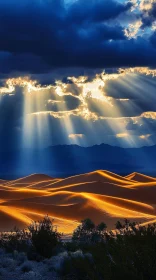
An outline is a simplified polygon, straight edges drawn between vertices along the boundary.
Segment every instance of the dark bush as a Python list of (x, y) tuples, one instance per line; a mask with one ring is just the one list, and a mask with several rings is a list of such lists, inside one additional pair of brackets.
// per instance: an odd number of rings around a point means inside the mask
[(16, 228), (14, 230), (8, 233), (2, 233), (0, 236), (0, 247), (5, 249), (8, 252), (18, 251), (19, 252), (27, 252), (31, 246), (30, 237), (30, 232), (29, 234), (28, 230), (20, 230)]
[(76, 242), (89, 243), (95, 243), (104, 241), (106, 236), (106, 229), (107, 227), (105, 223), (102, 223), (96, 226), (95, 225), (90, 219), (86, 219), (81, 222), (81, 223), (74, 232), (73, 235), (72, 240)]
[(36, 222), (35, 222), (29, 226), (29, 230), (31, 234), (31, 240), (33, 245), (36, 250), (37, 253), (46, 258), (50, 258), (52, 256), (53, 252), (53, 251), (56, 247), (61, 241), (61, 234), (57, 232), (57, 228), (54, 228), (53, 223), (47, 215), (42, 221)]
[(21, 271), (24, 273), (34, 270), (33, 269), (31, 262), (27, 261), (23, 263), (21, 267)]
[[(84, 227), (85, 221), (76, 229), (73, 235), (73, 244), (74, 245), (70, 244), (69, 248), (76, 246), (84, 252), (82, 253), (90, 253), (93, 257), (94, 262), (96, 265), (92, 267), (93, 271), (94, 279), (108, 279), (112, 280), (121, 279), (150, 280), (148, 279), (155, 280), (156, 270), (156, 224), (150, 224), (146, 226), (142, 226), (141, 224), (135, 222), (131, 222), (127, 218), (123, 224), (119, 220), (116, 224), (116, 230), (110, 232), (106, 232), (106, 227), (102, 224), (93, 228)], [(82, 263), (84, 261), (81, 259)], [(87, 264), (86, 267), (87, 270)]]
[(70, 275), (74, 275), (72, 276), (74, 277), (69, 279), (82, 280), (91, 280), (98, 279), (97, 276), (96, 270), (94, 266), (95, 265), (91, 263), (88, 258), (84, 256), (83, 258), (80, 256), (76, 256), (78, 257), (71, 257), (65, 260), (65, 262), (63, 268), (62, 274), (65, 276)]
[[(1, 251), (3, 255), (6, 250), (14, 253), (9, 254), (9, 258), (0, 258), (0, 268), (7, 267), (12, 257), (20, 266), (22, 271), (27, 272), (32, 269), (30, 263), (26, 261), (21, 267), (21, 262), (18, 258), (18, 251), (23, 251), (27, 252), (28, 259), (39, 261), (43, 261), (43, 258), (51, 257), (54, 253), (56, 256), (56, 260), (54, 257), (54, 261), (59, 262), (62, 267), (57, 272), (62, 279), (74, 279), (79, 280), (83, 279), (108, 280), (124, 279), (129, 280), (133, 279), (136, 280), (155, 280), (156, 272), (156, 224), (151, 224), (144, 226), (135, 222), (131, 222), (127, 219), (123, 222), (118, 221), (116, 224), (116, 229), (111, 232), (106, 230), (107, 228), (104, 222), (96, 226), (90, 219), (84, 220), (74, 232), (73, 239), (65, 243), (61, 243), (61, 236), (53, 225), (53, 222), (47, 216), (41, 221), (37, 223), (33, 223), (29, 228), (30, 231), (27, 230), (23, 231), (14, 230), (13, 232), (5, 234), (1, 234), (0, 239), (0, 247), (6, 249)], [(52, 260), (44, 260), (45, 263), (53, 261), (53, 257)], [(22, 258), (27, 256), (25, 253)], [(64, 252), (67, 257), (64, 257)]]

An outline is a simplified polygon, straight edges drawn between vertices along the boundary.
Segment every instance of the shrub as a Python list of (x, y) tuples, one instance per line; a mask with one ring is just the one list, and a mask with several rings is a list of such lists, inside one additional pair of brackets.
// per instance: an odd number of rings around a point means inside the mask
[(107, 227), (107, 225), (103, 222), (98, 225), (97, 226), (97, 230), (100, 232), (106, 231)]
[(57, 230), (53, 225), (53, 221), (50, 220), (48, 216), (46, 216), (41, 222), (40, 220), (37, 224), (36, 222), (29, 226), (29, 228), (31, 235), (31, 240), (33, 245), (36, 250), (37, 253), (46, 258), (50, 258), (52, 255), (54, 249), (61, 241), (61, 234), (57, 232)]
[(30, 234), (28, 230), (20, 230), (16, 228), (14, 230), (8, 233), (2, 233), (0, 236), (0, 247), (4, 249), (8, 252), (12, 252), (17, 251), (26, 252), (31, 245), (29, 241), (30, 241)]
[(54, 256), (50, 259), (49, 259), (47, 264), (48, 264), (50, 270), (53, 271), (57, 272), (61, 272), (62, 268), (63, 268), (65, 260), (66, 260), (70, 257), (69, 256), (67, 252), (64, 252), (56, 256)]
[[(134, 222), (127, 221), (116, 223), (116, 231), (106, 232), (106, 225), (102, 223), (96, 226), (90, 219), (83, 220), (80, 226), (75, 231), (73, 235), (73, 242), (68, 242), (64, 244), (60, 243), (62, 246), (58, 246), (61, 236), (54, 227), (52, 222), (47, 216), (41, 221), (30, 226), (30, 233), (20, 231), (12, 232), (10, 237), (8, 233), (1, 238), (0, 261), (0, 279), (6, 280), (15, 278), (21, 280), (43, 280), (52, 279), (58, 276), (58, 279), (68, 279), (83, 280), (87, 279), (94, 280), (109, 279), (114, 280), (119, 279), (136, 280), (143, 279), (141, 280), (155, 279), (156, 271), (156, 224), (150, 224), (146, 227)], [(17, 248), (21, 248), (21, 241), (28, 245), (28, 252), (32, 258), (33, 262), (29, 262), (26, 256), (29, 254), (18, 252)], [(43, 259), (43, 257), (51, 257), (47, 259)], [(39, 260), (40, 263), (34, 262)]]
[(86, 279), (91, 280), (98, 279), (97, 277), (95, 268), (93, 262), (90, 261), (90, 258), (88, 258), (88, 255), (84, 254), (83, 253), (81, 250), (77, 251), (77, 252), (69, 254), (69, 257), (64, 260), (64, 264), (62, 267), (62, 274), (65, 276), (70, 275), (74, 276), (68, 279), (71, 279), (82, 280)]
[(29, 272), (33, 270), (32, 263), (28, 261), (27, 261), (23, 263), (21, 267), (21, 271), (24, 273)]
[(43, 280), (43, 277), (39, 274), (35, 272), (31, 271), (29, 272), (28, 272), (21, 276), (20, 280)]
[(86, 219), (81, 222), (81, 223), (74, 232), (72, 238), (73, 241), (84, 243), (96, 243), (104, 241), (106, 234), (106, 229), (107, 227), (105, 223), (102, 223), (96, 226), (95, 225), (90, 219)]
[(14, 251), (13, 254), (13, 259), (16, 260), (18, 266), (19, 265), (20, 266), (22, 264), (27, 260), (26, 254), (25, 253), (17, 252), (19, 251)]
[(10, 257), (5, 257), (4, 255), (3, 259), (1, 256), (0, 261), (0, 269), (3, 268), (7, 269), (8, 270), (14, 270), (16, 266), (16, 262)]

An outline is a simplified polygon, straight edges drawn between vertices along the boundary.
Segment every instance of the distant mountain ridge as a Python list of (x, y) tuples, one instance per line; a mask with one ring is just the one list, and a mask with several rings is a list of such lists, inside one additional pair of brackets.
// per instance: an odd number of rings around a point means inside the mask
[(76, 145), (63, 145), (51, 146), (41, 150), (34, 150), (28, 149), (22, 150), (0, 151), (0, 172), (1, 178), (15, 178), (34, 173), (44, 173), (56, 177), (65, 177), (78, 174), (102, 169), (117, 173), (122, 175), (126, 175), (133, 172), (138, 172), (154, 176), (156, 176), (156, 145), (154, 146), (138, 148), (123, 148), (104, 144), (88, 147), (83, 147)]

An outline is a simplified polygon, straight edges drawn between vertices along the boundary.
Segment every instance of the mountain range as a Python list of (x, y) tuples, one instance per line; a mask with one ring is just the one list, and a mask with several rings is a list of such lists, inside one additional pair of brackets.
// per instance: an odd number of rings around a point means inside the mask
[(126, 175), (135, 171), (150, 175), (155, 176), (156, 164), (156, 146), (151, 146), (139, 148), (126, 148), (116, 147), (104, 144), (88, 147), (83, 147), (76, 145), (65, 145), (51, 146), (41, 150), (28, 149), (20, 150), (0, 151), (0, 174), (1, 178), (13, 179), (35, 173), (44, 173), (56, 177), (65, 177), (88, 172), (95, 170), (104, 169), (122, 175)]

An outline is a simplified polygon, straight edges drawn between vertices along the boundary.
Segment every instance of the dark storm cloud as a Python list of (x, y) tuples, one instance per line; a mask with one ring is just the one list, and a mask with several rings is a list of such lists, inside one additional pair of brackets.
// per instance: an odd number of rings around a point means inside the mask
[(90, 67), (94, 68), (107, 67), (134, 66), (138, 65), (143, 66), (155, 66), (156, 61), (152, 59), (156, 55), (156, 51), (148, 39), (144, 39), (139, 37), (135, 40), (126, 38), (124, 32), (124, 28), (117, 19), (119, 15), (129, 12), (132, 6), (131, 2), (120, 3), (114, 0), (104, 1), (100, 0), (84, 1), (80, 0), (66, 5), (63, 0), (56, 0), (32, 1), (2, 0), (0, 3), (0, 37), (1, 41), (0, 48), (0, 71), (3, 73), (9, 73), (13, 71), (36, 73), (43, 73), (51, 70), (57, 67)]
[(2, 127), (4, 123), (5, 124), (5, 128), (11, 124), (12, 124), (17, 121), (21, 116), (22, 118), (23, 112), (24, 103), (23, 92), (22, 94), (23, 90), (19, 87), (16, 87), (16, 89), (13, 95), (5, 94), (7, 95), (1, 95), (0, 98), (0, 123)]
[(92, 21), (90, 22), (98, 22), (105, 21), (110, 19), (114, 19), (122, 13), (128, 10), (132, 7), (132, 3), (129, 2), (124, 5), (116, 1), (112, 0), (108, 1), (94, 0), (90, 0), (82, 1), (84, 0), (80, 0), (72, 4), (68, 12), (70, 21), (76, 23), (81, 24), (82, 20), (84, 22)]
[[(84, 84), (95, 80), (96, 74), (101, 74), (104, 68), (108, 68), (107, 73), (116, 73), (118, 67), (128, 67), (139, 66), (156, 67), (156, 32), (152, 31), (147, 35), (131, 39), (126, 37), (124, 29), (128, 24), (133, 22), (129, 21), (134, 15), (134, 22), (136, 18), (135, 13), (131, 14), (132, 3), (125, 1), (121, 3), (115, 0), (78, 0), (67, 5), (63, 0), (0, 0), (0, 89), (5, 86), (5, 82), (8, 77), (21, 77), (28, 73), (31, 81), (37, 80), (37, 86), (42, 86), (42, 91), (31, 90), (31, 94), (25, 92), (26, 88), (16, 86), (13, 95), (5, 94), (0, 95), (0, 147), (18, 147), (22, 143), (23, 135), (27, 133), (33, 136), (32, 147), (36, 147), (37, 143), (42, 142), (42, 146), (70, 143), (69, 134), (83, 134), (84, 144), (89, 145), (105, 142), (116, 144), (116, 133), (122, 133), (126, 126), (114, 118), (138, 116), (147, 111), (155, 111), (156, 98), (155, 93), (156, 82), (155, 78), (147, 77), (142, 78), (138, 73), (135, 78), (128, 74), (121, 79), (106, 81), (103, 89), (106, 97), (111, 97), (111, 105), (95, 98), (82, 98)], [(155, 131), (156, 122), (142, 117), (137, 125), (132, 121), (126, 129), (137, 135), (144, 134), (152, 134), (152, 130)], [(155, 14), (155, 5), (145, 17), (140, 13), (136, 20), (141, 18), (145, 29), (153, 25)], [(72, 80), (73, 75), (76, 79), (80, 76), (87, 76), (85, 83), (77, 83)], [(33, 113), (50, 111), (46, 114), (35, 114)], [(109, 117), (113, 120), (100, 119), (100, 117)], [(70, 115), (77, 108), (77, 112)], [(93, 119), (95, 115), (90, 113), (95, 113), (97, 118)], [(39, 140), (39, 126), (41, 134)], [(125, 102), (121, 99), (130, 99)], [(51, 84), (51, 88), (45, 88)]]
[[(79, 90), (77, 87), (77, 85), (68, 77), (72, 77), (79, 78), (80, 76), (84, 76), (86, 77), (86, 81), (85, 82), (91, 81), (95, 78), (96, 74), (100, 74), (99, 75), (103, 72), (103, 69), (99, 68), (92, 69), (88, 68), (82, 68), (76, 67), (78, 68), (57, 68), (52, 70), (51, 72), (47, 73), (33, 74), (29, 75), (32, 80), (37, 80), (43, 86), (52, 85), (56, 85), (56, 81), (58, 80), (65, 84), (68, 84), (68, 87), (76, 87), (75, 90), (73, 88), (73, 94), (78, 94)], [(114, 73), (115, 69), (107, 69), (107, 73)], [(5, 78), (7, 78), (7, 75), (5, 75)], [(14, 77), (18, 77), (17, 75)]]

